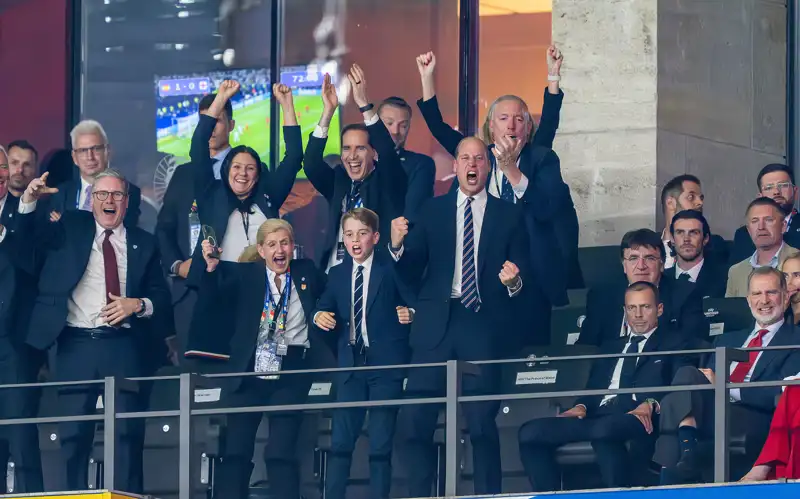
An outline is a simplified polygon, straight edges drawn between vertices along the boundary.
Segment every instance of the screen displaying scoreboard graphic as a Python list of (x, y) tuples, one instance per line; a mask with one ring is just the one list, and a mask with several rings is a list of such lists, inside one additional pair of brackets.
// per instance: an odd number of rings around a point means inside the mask
[[(231, 146), (243, 144), (254, 148), (265, 161), (269, 158), (270, 140), (270, 104), (272, 80), (268, 69), (254, 68), (210, 72), (205, 74), (159, 76), (155, 77), (157, 151), (188, 160), (191, 137), (198, 121), (199, 103), (203, 96), (217, 91), (218, 86), (226, 79), (236, 79), (241, 85), (241, 90), (232, 100), (235, 127), (231, 135)], [(318, 122), (322, 111), (321, 90), (324, 73), (317, 65), (282, 67), (280, 78), (281, 82), (292, 88), (296, 110), (305, 148), (309, 136)], [(331, 123), (325, 153), (339, 156), (340, 146), (339, 134), (340, 128), (339, 113), (335, 113)], [(280, 145), (281, 157), (285, 149), (281, 132)], [(336, 71), (330, 71), (333, 77)]]

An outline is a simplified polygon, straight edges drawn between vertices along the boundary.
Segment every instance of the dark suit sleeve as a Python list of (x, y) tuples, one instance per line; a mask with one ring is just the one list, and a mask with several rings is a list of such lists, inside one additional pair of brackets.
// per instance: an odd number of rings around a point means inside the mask
[(236, 317), (234, 304), (238, 301), (238, 289), (235, 272), (237, 263), (227, 262), (220, 262), (214, 272), (206, 272), (204, 267), (201, 275), (196, 277), (199, 285), (197, 302), (194, 309), (191, 325), (188, 335), (185, 357), (190, 358), (206, 358), (214, 360), (228, 360), (230, 353), (230, 337), (229, 333), (236, 330)]
[(327, 138), (317, 138), (312, 133), (307, 144), (304, 159), (305, 172), (308, 179), (317, 191), (330, 202), (333, 196), (335, 181), (335, 171), (323, 159), (324, 150), (327, 142)]
[[(782, 393), (781, 386), (775, 387), (749, 388), (744, 388), (740, 390), (741, 403), (749, 406), (756, 407), (762, 410), (770, 412), (774, 411), (777, 397)], [(796, 376), (800, 370), (800, 355), (793, 351), (785, 356), (776, 374), (771, 380), (781, 380), (789, 376)], [(763, 355), (759, 362), (763, 361)]]
[(533, 285), (533, 277), (532, 266), (530, 260), (530, 247), (529, 238), (526, 230), (522, 229), (525, 226), (522, 219), (521, 211), (515, 210), (518, 214), (517, 221), (514, 225), (517, 229), (513, 233), (509, 245), (509, 261), (515, 264), (519, 269), (519, 274), (523, 281), (523, 287), (527, 278), (528, 285)]
[(586, 315), (580, 329), (580, 334), (576, 344), (581, 345), (590, 345), (599, 346), (602, 340), (602, 324), (601, 317), (604, 312), (602, 300), (602, 292), (596, 288), (592, 288), (587, 292), (586, 305)]
[(405, 201), (405, 217), (412, 220), (416, 218), (417, 212), (425, 201), (434, 196), (434, 190), (436, 169), (433, 159), (426, 155), (419, 154), (417, 157), (419, 161), (415, 168), (411, 169), (408, 173), (407, 191)]
[(208, 143), (212, 135), (217, 122), (215, 118), (200, 113), (198, 123), (196, 127), (191, 140), (190, 153), (191, 163), (193, 167), (193, 172), (195, 191), (198, 201), (206, 190), (214, 183), (215, 179), (212, 166), (213, 160), (210, 155)]
[(141, 189), (133, 184), (129, 184), (129, 198), (127, 211), (124, 220), (125, 226), (130, 228), (137, 227), (141, 213)]
[(559, 90), (558, 94), (551, 94), (547, 88), (545, 88), (544, 95), (541, 119), (537, 130), (533, 138), (533, 145), (552, 148), (557, 129), (558, 129), (560, 120), (560, 112), (564, 96), (563, 91)]
[[(589, 376), (589, 380), (586, 388), (589, 390), (604, 389), (609, 387), (608, 379), (606, 375), (607, 365), (608, 362), (616, 362), (617, 359), (605, 360), (601, 359), (597, 359), (593, 361)], [(591, 396), (583, 396), (578, 398), (575, 405), (581, 405), (585, 406), (588, 414), (589, 414), (598, 407), (604, 397), (601, 395), (593, 395)]]
[[(409, 233), (404, 241), (402, 255), (395, 265), (395, 274), (401, 281), (405, 285), (412, 289), (416, 289), (417, 284), (421, 282), (421, 278), (428, 263), (427, 223), (428, 216), (421, 216), (419, 221), (415, 225), (409, 229)], [(391, 246), (391, 238), (386, 238), (390, 240), (386, 244)], [(432, 210), (424, 210), (427, 214)]]
[[(181, 165), (175, 171), (169, 184), (165, 194), (162, 207), (158, 214), (155, 232), (158, 239), (159, 246), (162, 256), (162, 264), (166, 274), (170, 274), (173, 263), (177, 261), (182, 261), (186, 258), (182, 253), (178, 240), (178, 220), (180, 209), (178, 205), (179, 191), (183, 185), (184, 179), (190, 172), (191, 165)], [(184, 217), (189, 215), (185, 212)]]
[(396, 153), (394, 143), (383, 121), (379, 119), (367, 127), (370, 141), (378, 153), (379, 157), (378, 165), (379, 173), (379, 180), (381, 187), (381, 195), (389, 197), (395, 213), (381, 213), (382, 216), (397, 216), (403, 213), (408, 182), (405, 170), (399, 157)]
[[(333, 283), (337, 281), (337, 277), (338, 273), (331, 269), (331, 280), (325, 285), (322, 293), (318, 300), (317, 305), (311, 317), (312, 321), (315, 315), (319, 312), (331, 312), (335, 314), (338, 320), (339, 312), (338, 302)], [(338, 276), (339, 280), (344, 276)]]
[(450, 154), (454, 156), (458, 145), (465, 136), (458, 131), (453, 129), (451, 126), (444, 122), (439, 106), (437, 97), (435, 95), (427, 101), (420, 99), (416, 102), (426, 123), (431, 133), (434, 137)]
[(284, 126), (283, 131), (284, 141), (286, 149), (283, 159), (275, 170), (271, 172), (269, 182), (258, 183), (266, 192), (276, 209), (280, 209), (293, 187), (296, 177), (303, 165), (303, 154), (301, 130), (300, 126)]
[(530, 214), (540, 221), (550, 221), (563, 212), (566, 206), (571, 205), (571, 199), (568, 186), (563, 180), (560, 168), (560, 159), (551, 149), (544, 156), (538, 166), (523, 168), (523, 172), (535, 172), (533, 178), (528, 178), (529, 184), (522, 198), (523, 205)]
[(173, 334), (175, 330), (174, 323), (173, 311), (170, 292), (160, 264), (161, 260), (159, 252), (154, 243), (154, 250), (152, 255), (146, 266), (146, 275), (144, 292), (144, 296), (135, 298), (147, 298), (151, 301), (153, 308), (153, 316), (150, 318), (155, 326), (153, 329), (159, 337), (165, 338)]

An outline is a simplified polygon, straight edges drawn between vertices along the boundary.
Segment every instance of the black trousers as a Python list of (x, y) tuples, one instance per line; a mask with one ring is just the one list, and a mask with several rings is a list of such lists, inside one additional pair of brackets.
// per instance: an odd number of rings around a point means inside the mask
[[(605, 486), (613, 488), (627, 487), (640, 484), (644, 477), (653, 452), (655, 429), (653, 435), (648, 435), (642, 423), (634, 415), (626, 414), (639, 404), (631, 399), (621, 399), (618, 395), (606, 405), (591, 411), (586, 419), (570, 418), (545, 418), (527, 422), (519, 429), (519, 445), (521, 459), (533, 491), (539, 492), (560, 490), (560, 472), (555, 459), (555, 451), (559, 446), (574, 442), (591, 441)], [(658, 422), (654, 413), (653, 422), (655, 428)]]
[[(673, 467), (680, 459), (680, 443), (677, 432), (680, 422), (690, 416), (694, 417), (697, 423), (699, 439), (709, 441), (714, 439), (714, 395), (712, 391), (671, 392), (661, 400), (661, 426), (653, 460), (665, 467)], [(745, 460), (743, 465), (731, 466), (731, 480), (737, 480), (746, 473), (759, 454), (768, 435), (773, 412), (766, 412), (737, 403), (733, 403), (727, 408), (731, 411), (729, 429), (731, 435), (745, 435)], [(709, 384), (707, 378), (697, 368), (686, 366), (678, 370), (671, 385)]]
[[(253, 466), (252, 461), (257, 431), (263, 417), (263, 413), (228, 414), (221, 459), (215, 475), (214, 499), (247, 499)], [(296, 458), (296, 446), (303, 415), (301, 411), (287, 413), (277, 412), (269, 414), (269, 437), (264, 455), (271, 493), (271, 497), (278, 499), (296, 499), (300, 497), (298, 464)], [(276, 380), (265, 380), (255, 377), (243, 378), (240, 384), (227, 394), (224, 386), (221, 403), (230, 407), (239, 407), (263, 405), (288, 405), (301, 404), (306, 402), (312, 379), (307, 375), (293, 375), (283, 374)], [(290, 347), (283, 361), (282, 370), (298, 370), (311, 368), (306, 349), (299, 347)]]
[[(14, 493), (28, 493), (43, 492), (42, 468), (39, 447), (37, 425), (3, 426), (0, 430), (0, 468), (4, 471), (8, 462), (13, 461), (15, 465), (15, 482)], [(6, 338), (0, 338), (0, 384), (36, 383), (38, 372), (44, 361), (44, 354), (24, 345), (14, 345)], [(32, 418), (37, 416), (41, 389), (25, 388), (27, 389), (8, 389), (0, 390), (0, 418)], [(6, 493), (6, 480), (1, 480), (0, 485), (0, 493)]]
[[(431, 363), (452, 360), (487, 360), (497, 357), (497, 340), (490, 316), (484, 307), (477, 313), (468, 310), (457, 300), (451, 300), (447, 330), (441, 343), (431, 350), (413, 349), (411, 363)], [(430, 497), (436, 463), (433, 442), (440, 407), (432, 404), (415, 406), (406, 406), (400, 411), (399, 426), (408, 439), (405, 443), (408, 460), (409, 497)], [(468, 426), (473, 452), (474, 490), (475, 494), (496, 494), (501, 492), (502, 484), (499, 435), (495, 419), (499, 406), (499, 401), (463, 404), (462, 411)], [(443, 396), (445, 390), (445, 376), (443, 368), (414, 369), (409, 372), (406, 392), (408, 396), (427, 397)], [(480, 395), (493, 393), (497, 385), (498, 372), (495, 367), (483, 365), (478, 375), (464, 375), (462, 386), (464, 395)]]
[[(57, 345), (55, 373), (55, 381), (97, 380), (107, 377), (129, 378), (141, 376), (142, 371), (138, 346), (133, 332), (124, 328), (77, 329), (67, 327), (60, 336)], [(91, 454), (96, 424), (91, 421), (58, 423), (62, 460), (66, 468), (66, 483), (62, 490), (84, 490), (88, 488), (88, 461)], [(142, 493), (142, 471), (133, 467), (141, 465), (141, 459), (134, 459), (133, 454), (142, 446), (133, 441), (142, 436), (132, 419), (117, 419), (118, 437), (115, 460), (115, 489), (133, 493)], [(95, 413), (97, 397), (103, 392), (103, 384), (63, 387), (58, 391), (58, 402), (63, 415), (86, 415)], [(132, 412), (140, 410), (139, 394), (118, 390), (116, 402), (118, 412)], [(112, 466), (111, 462), (104, 466)]]

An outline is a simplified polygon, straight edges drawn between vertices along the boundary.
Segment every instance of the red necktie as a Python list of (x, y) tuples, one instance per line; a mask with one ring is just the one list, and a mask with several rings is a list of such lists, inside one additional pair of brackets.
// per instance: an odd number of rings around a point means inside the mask
[[(749, 360), (746, 362), (739, 362), (731, 375), (729, 379), (731, 383), (740, 383), (744, 382), (746, 376), (756, 361), (757, 358), (760, 351), (749, 351)], [(762, 347), (762, 340), (764, 335), (768, 333), (769, 330), (763, 329), (758, 331), (756, 336), (748, 343), (747, 348), (751, 348)]]
[(116, 256), (112, 245), (109, 239), (113, 231), (111, 230), (105, 230), (105, 238), (102, 244), (106, 290), (106, 299), (108, 304), (113, 300), (107, 296), (110, 293), (116, 296), (121, 296), (119, 276)]

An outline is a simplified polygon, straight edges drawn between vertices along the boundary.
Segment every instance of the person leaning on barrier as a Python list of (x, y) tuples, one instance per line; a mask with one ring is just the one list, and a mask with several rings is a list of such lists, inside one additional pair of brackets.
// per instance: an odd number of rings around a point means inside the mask
[[(208, 240), (202, 241), (203, 260), (206, 266), (199, 282), (198, 298), (185, 355), (202, 360), (197, 366), (200, 372), (260, 373), (258, 376), (224, 378), (221, 382), (221, 403), (231, 407), (297, 404), (306, 402), (312, 379), (306, 375), (279, 374), (286, 371), (319, 368), (316, 354), (327, 346), (312, 325), (311, 315), (325, 286), (325, 274), (317, 270), (312, 261), (306, 259), (292, 260), (295, 242), (292, 225), (280, 219), (269, 219), (258, 228), (256, 244), (247, 248), (236, 263), (223, 261), (212, 256), (212, 246)], [(263, 413), (228, 414), (220, 462), (215, 470), (214, 498), (219, 499), (247, 499), (257, 430)], [(272, 496), (278, 499), (296, 499), (300, 496), (298, 467), (295, 456), (302, 411), (288, 413), (278, 412), (269, 414), (269, 438), (264, 455)]]
[[(613, 394), (581, 397), (575, 406), (556, 417), (533, 420), (526, 423), (519, 429), (519, 447), (522, 462), (534, 491), (551, 491), (560, 489), (560, 474), (554, 453), (559, 446), (572, 442), (591, 441), (605, 487), (624, 487), (643, 484), (659, 427), (658, 408), (663, 395), (654, 387), (667, 386), (678, 369), (689, 363), (683, 356), (667, 355), (663, 356), (624, 357), (597, 360), (593, 363), (587, 389), (604, 389), (646, 388), (637, 394)], [(625, 291), (625, 315), (631, 331), (628, 337), (611, 340), (601, 346), (601, 353), (639, 353), (684, 350), (688, 342), (668, 328), (658, 326), (663, 309), (658, 288), (650, 282), (641, 281), (631, 284)]]
[[(662, 467), (661, 484), (676, 484), (698, 480), (704, 468), (711, 464), (698, 449), (698, 441), (712, 439), (714, 431), (714, 393), (710, 391), (672, 392), (661, 401), (661, 427), (654, 458)], [(767, 266), (753, 270), (748, 278), (748, 303), (755, 321), (755, 327), (751, 330), (727, 332), (715, 340), (714, 347), (747, 348), (800, 345), (800, 330), (783, 318), (789, 303), (786, 280), (783, 273)], [(753, 462), (766, 439), (777, 396), (781, 387), (777, 387), (731, 389), (729, 437), (745, 435), (745, 456), (749, 463)], [(800, 355), (793, 349), (764, 351), (749, 351), (749, 361), (731, 363), (728, 380), (733, 383), (780, 380), (800, 371)], [(679, 370), (672, 381), (672, 385), (714, 384), (717, 360), (712, 356), (700, 368), (686, 367)], [(746, 471), (732, 465), (730, 478), (737, 480)]]

